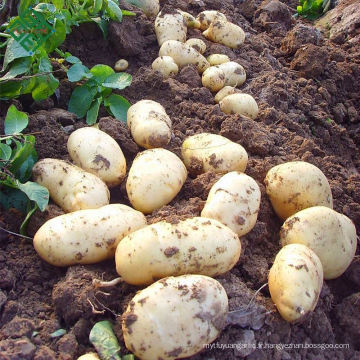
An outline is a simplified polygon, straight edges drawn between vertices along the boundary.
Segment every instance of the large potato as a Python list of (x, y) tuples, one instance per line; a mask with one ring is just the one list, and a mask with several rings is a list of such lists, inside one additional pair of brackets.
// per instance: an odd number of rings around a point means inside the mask
[(240, 256), (241, 246), (239, 238), (233, 231), (216, 220), (196, 217), (173, 224), (164, 221), (152, 224), (129, 235), (120, 242), (116, 250), (116, 270), (123, 280), (131, 284), (138, 285), (149, 284), (161, 278), (168, 276), (173, 276), (191, 273), (212, 276), (220, 275), (230, 270), (237, 262)]
[(224, 113), (229, 114), (238, 114), (246, 116), (254, 120), (257, 116), (259, 111), (258, 106), (255, 100), (251, 95), (242, 93), (235, 93), (226, 96), (219, 102), (220, 108)]
[(161, 46), (165, 41), (170, 40), (175, 40), (179, 41), (183, 43), (186, 41), (187, 28), (185, 20), (183, 15), (177, 10), (173, 10), (173, 13), (165, 13), (162, 10), (157, 16), (155, 22), (155, 31), (157, 38), (159, 46)]
[(202, 83), (204, 87), (208, 88), (211, 92), (216, 92), (223, 88), (225, 84), (225, 72), (217, 67), (213, 66), (205, 70), (203, 74), (202, 75)]
[(225, 325), (228, 308), (228, 299), (225, 291), (219, 282), (209, 277), (198, 275), (185, 275), (177, 277), (170, 277), (160, 280), (141, 291), (137, 293), (130, 303), (122, 318), (122, 328), (126, 347), (139, 358), (145, 360), (168, 360), (188, 357), (195, 354), (203, 349), (205, 345), (216, 339)]
[(78, 167), (61, 160), (55, 159), (47, 158), (38, 161), (34, 166), (32, 170), (32, 174), (34, 181), (47, 188), (52, 199), (59, 206), (66, 212), (70, 212), (78, 210), (99, 208), (109, 203), (110, 194), (106, 185), (101, 179), (94, 175), (85, 171)]
[(284, 223), (280, 232), (280, 240), (282, 246), (295, 243), (304, 245), (308, 247), (316, 253), (320, 259), (323, 266), (324, 274), (325, 279), (333, 279), (338, 277), (345, 272), (355, 255), (357, 243), (356, 232), (355, 226), (349, 218), (327, 207), (321, 206), (315, 206), (303, 210), (288, 218)]
[(182, 156), (185, 164), (190, 173), (195, 174), (193, 175), (204, 173), (208, 171), (213, 171), (217, 173), (224, 173), (232, 171), (237, 171), (244, 172), (246, 168), (248, 160), (248, 156), (246, 150), (240, 145), (231, 141), (223, 136), (207, 133), (202, 133), (186, 138), (182, 145)]
[(52, 218), (42, 225), (35, 235), (33, 241), (35, 249), (42, 259), (55, 266), (67, 266), (75, 264), (90, 264), (102, 261), (114, 256), (115, 250), (120, 240), (131, 232), (146, 226), (146, 219), (143, 214), (127, 206), (119, 204), (111, 204), (98, 209), (81, 210)]
[(217, 20), (221, 20), (226, 21), (226, 16), (222, 13), (215, 10), (207, 10), (199, 13), (196, 19), (197, 20), (199, 21), (201, 30), (205, 30), (209, 27), (211, 23)]
[(148, 149), (166, 146), (171, 141), (171, 129), (172, 123), (164, 108), (157, 102), (150, 100), (141, 100), (129, 108), (127, 114), (127, 124), (132, 136), (137, 144), (142, 147)]
[(269, 170), (264, 181), (266, 187), (266, 191), (269, 197), (273, 207), (278, 216), (284, 220), (299, 211), (312, 206), (326, 206), (333, 209), (333, 201), (330, 186), (325, 176), (319, 168), (309, 163), (301, 161), (294, 161), (281, 164), (274, 167)]
[(88, 172), (97, 176), (102, 180), (110, 187), (118, 185), (122, 182), (126, 174), (126, 160), (120, 147), (116, 141), (109, 135), (102, 131), (92, 127), (85, 127), (74, 131), (69, 137), (67, 144), (67, 148), (70, 156), (76, 165)]
[(187, 177), (187, 171), (182, 161), (173, 153), (164, 149), (158, 148), (145, 151), (137, 155), (130, 169), (126, 185), (127, 193), (130, 201), (134, 208), (145, 213), (149, 213), (167, 204), (177, 195), (184, 183)]
[(206, 203), (200, 215), (207, 218), (215, 219), (219, 221), (230, 228), (240, 236), (247, 234), (254, 227), (256, 223), (260, 205), (261, 195), (260, 188), (254, 179), (245, 174), (235, 171), (226, 174), (219, 179), (212, 187), (210, 191)]
[(273, 301), (282, 317), (287, 321), (292, 322), (297, 320), (303, 317), (315, 308), (320, 294), (323, 282), (323, 269), (319, 258), (312, 250), (301, 244), (291, 244), (282, 248), (276, 257), (274, 263), (269, 272), (269, 290)]

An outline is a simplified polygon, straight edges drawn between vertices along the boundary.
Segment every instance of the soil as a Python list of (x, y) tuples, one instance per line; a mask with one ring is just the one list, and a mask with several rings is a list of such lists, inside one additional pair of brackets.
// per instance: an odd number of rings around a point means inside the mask
[[(164, 106), (173, 123), (173, 136), (167, 148), (179, 156), (181, 143), (187, 136), (203, 132), (220, 134), (243, 145), (250, 155), (246, 173), (256, 179), (262, 191), (261, 207), (256, 227), (242, 239), (242, 253), (239, 263), (227, 274), (218, 278), (227, 291), (231, 310), (245, 309), (252, 300), (253, 319), (246, 322), (233, 319), (215, 342), (213, 349), (206, 349), (191, 359), (230, 359), (245, 358), (250, 360), (323, 359), (360, 359), (360, 262), (359, 252), (348, 270), (337, 280), (325, 281), (316, 310), (299, 323), (290, 324), (282, 320), (271, 301), (267, 286), (256, 292), (267, 280), (268, 271), (279, 248), (279, 231), (281, 223), (275, 214), (266, 195), (263, 180), (268, 170), (275, 165), (292, 160), (304, 160), (318, 166), (329, 179), (334, 199), (334, 208), (352, 219), (360, 232), (360, 47), (351, 41), (332, 43), (309, 23), (291, 18), (297, 1), (223, 0), (168, 0), (169, 6), (186, 10), (195, 15), (202, 10), (216, 9), (225, 13), (228, 19), (242, 26), (247, 36), (245, 44), (237, 51), (204, 40), (207, 46), (206, 56), (212, 53), (222, 53), (244, 66), (248, 77), (241, 90), (254, 96), (261, 111), (255, 121), (241, 116), (223, 114), (208, 89), (201, 87), (201, 79), (194, 67), (187, 66), (174, 78), (164, 79), (150, 68), (159, 51), (152, 22), (138, 11), (136, 17), (124, 17), (122, 24), (112, 23), (106, 41), (94, 24), (85, 24), (73, 31), (63, 48), (80, 58), (88, 67), (101, 63), (112, 66), (120, 58), (126, 58), (130, 65), (128, 70), (133, 76), (132, 85), (120, 93), (132, 103), (142, 99), (156, 100)], [(92, 349), (88, 339), (89, 332), (95, 321), (111, 319), (122, 346), (122, 355), (127, 352), (122, 341), (120, 317), (138, 288), (124, 284), (108, 289), (97, 289), (91, 284), (94, 278), (108, 280), (116, 277), (114, 262), (110, 261), (95, 265), (58, 268), (48, 265), (37, 256), (30, 241), (0, 231), (0, 359), (71, 360)], [(1, 104), (1, 132), (7, 107), (12, 103), (30, 113), (29, 132), (38, 132), (36, 146), (40, 158), (49, 157), (70, 160), (65, 145), (70, 132), (85, 125), (66, 110), (73, 85), (62, 77), (60, 95), (34, 105), (28, 97)], [(172, 222), (200, 214), (210, 188), (220, 176), (209, 172), (193, 178), (189, 177), (179, 195), (168, 205), (148, 216), (149, 224), (164, 219)], [(129, 167), (140, 149), (133, 141), (126, 126), (111, 117), (102, 109), (99, 127), (117, 140), (123, 149)], [(0, 226), (17, 232), (23, 217), (16, 209), (0, 214)], [(62, 213), (60, 208), (53, 204), (45, 214), (35, 214), (29, 226), (31, 237), (45, 220)], [(125, 182), (112, 191), (111, 201), (129, 204), (124, 186)], [(348, 349), (315, 348), (304, 344), (350, 344)], [(260, 348), (260, 344), (302, 344), (303, 348), (272, 346)], [(55, 337), (50, 334), (61, 328), (66, 330), (66, 335)], [(189, 30), (189, 37), (203, 38), (198, 30)], [(258, 347), (241, 348), (244, 342)]]

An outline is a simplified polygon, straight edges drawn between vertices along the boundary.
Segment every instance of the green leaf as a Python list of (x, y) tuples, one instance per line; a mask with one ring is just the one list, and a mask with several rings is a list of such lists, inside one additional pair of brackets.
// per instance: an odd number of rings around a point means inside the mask
[(4, 59), (2, 71), (4, 71), (11, 62), (19, 58), (27, 57), (31, 54), (27, 51), (16, 41), (12, 38), (10, 38), (10, 39), (7, 46)]
[(76, 63), (70, 67), (67, 73), (68, 79), (71, 82), (76, 82), (84, 78), (90, 78), (94, 75), (92, 75), (87, 67), (79, 63)]
[(66, 28), (63, 22), (55, 17), (55, 21), (53, 26), (53, 30), (54, 32), (50, 35), (46, 41), (42, 46), (49, 55), (52, 52), (65, 41), (66, 35)]
[(136, 13), (126, 10), (122, 10), (124, 9), (120, 10), (122, 11), (122, 15), (125, 16), (136, 16)]
[(64, 0), (52, 0), (52, 2), (55, 6), (56, 8), (60, 10), (61, 9), (64, 7)]
[(28, 181), (24, 184), (23, 184), (19, 182), (18, 184), (18, 188), (26, 194), (30, 200), (34, 201), (38, 206), (41, 211), (44, 211), (49, 201), (49, 190), (37, 183)]
[(0, 78), (0, 81), (8, 80), (14, 78), (19, 75), (23, 74), (30, 70), (31, 66), (31, 57), (27, 57), (23, 58), (20, 58), (15, 60), (9, 70), (4, 76)]
[[(28, 203), (28, 209), (27, 214), (25, 218), (20, 227), (20, 234), (25, 235), (26, 235), (26, 229), (29, 221), (31, 217), (35, 212), (38, 208), (38, 207), (36, 203), (31, 203), (29, 200)], [(32, 204), (32, 208), (31, 206)]]
[(59, 80), (55, 78), (52, 74), (48, 74), (48, 75), (41, 76), (36, 78), (36, 84), (33, 90), (32, 91), (32, 96), (35, 101), (38, 101), (46, 99), (53, 95), (56, 89), (58, 88), (59, 84)]
[(102, 360), (121, 360), (119, 353), (121, 348), (115, 335), (112, 328), (112, 324), (108, 321), (102, 321), (95, 324), (92, 329), (89, 336), (90, 341), (98, 352), (99, 356)]
[(96, 93), (96, 90), (92, 89), (89, 89), (86, 85), (82, 85), (74, 89), (74, 90), (71, 96), (68, 106), (68, 110), (73, 113), (76, 114), (78, 118), (83, 118), (87, 112), (90, 107)]
[(40, 59), (39, 68), (39, 72), (51, 72), (52, 70), (52, 66), (50, 61), (47, 56), (45, 56)]
[(10, 146), (3, 143), (0, 143), (0, 159), (3, 160), (9, 160), (11, 156), (12, 152), (12, 150)]
[(46, 3), (40, 3), (34, 7), (34, 11), (35, 10), (39, 12), (47, 12), (54, 13), (56, 11), (56, 7), (52, 4)]
[(4, 130), (6, 135), (22, 133), (20, 132), (25, 129), (27, 127), (28, 123), (28, 117), (26, 113), (16, 110), (18, 109), (14, 106), (16, 105), (11, 105), (8, 110), (5, 120)]
[(32, 135), (28, 135), (24, 137), (24, 144), (19, 143), (21, 142), (15, 141), (17, 147), (15, 151), (13, 151), (12, 160), (10, 170), (17, 178), (21, 177), (19, 173), (20, 168), (22, 167), (23, 163), (27, 161), (28, 157), (32, 156), (34, 150), (35, 142), (35, 137)]
[(106, 65), (98, 64), (91, 68), (90, 71), (94, 76), (95, 79), (101, 84), (111, 75), (115, 73), (115, 72), (111, 67)]
[(20, 15), (27, 11), (28, 11), (29, 7), (34, 3), (34, 0), (21, 0), (20, 4), (18, 8), (18, 14)]
[(93, 14), (97, 14), (101, 11), (103, 4), (103, 0), (92, 0), (94, 1), (93, 6)]
[(98, 116), (99, 110), (102, 100), (102, 98), (100, 97), (94, 100), (87, 113), (86, 122), (87, 124), (92, 125), (96, 123)]
[(119, 90), (123, 89), (127, 87), (131, 84), (132, 80), (132, 76), (128, 73), (120, 72), (121, 73), (116, 73), (109, 76), (102, 85), (102, 86), (115, 89), (119, 89)]
[(16, 187), (17, 188), (6, 187), (0, 189), (0, 204), (4, 209), (8, 210), (12, 208), (18, 209), (21, 213), (26, 213), (27, 207), (29, 200), (27, 196), (21, 191)]
[(64, 329), (59, 329), (50, 334), (50, 337), (53, 338), (59, 337), (64, 335), (66, 334), (66, 330)]
[(125, 98), (119, 95), (115, 94), (112, 95), (105, 99), (104, 104), (111, 113), (114, 116), (118, 119), (125, 123), (127, 122), (127, 112), (129, 108), (131, 105)]
[(0, 100), (6, 100), (14, 98), (20, 95), (22, 87), (22, 83), (17, 81), (7, 81), (9, 82), (2, 83), (0, 87)]
[(80, 59), (76, 57), (71, 55), (72, 56), (68, 56), (64, 59), (68, 62), (72, 64), (80, 64), (82, 63)]
[(29, 155), (21, 165), (16, 174), (17, 177), (20, 182), (25, 182), (29, 180), (31, 178), (32, 174), (32, 169), (38, 158), (36, 151), (34, 147)]
[(118, 5), (118, 4), (111, 0), (107, 0), (107, 10), (109, 15), (112, 20), (116, 20), (120, 22), (122, 21), (122, 12)]
[(92, 18), (92, 22), (93, 21), (98, 24), (98, 25), (102, 32), (105, 39), (107, 38), (108, 32), (108, 21), (102, 18), (98, 17), (94, 18)]

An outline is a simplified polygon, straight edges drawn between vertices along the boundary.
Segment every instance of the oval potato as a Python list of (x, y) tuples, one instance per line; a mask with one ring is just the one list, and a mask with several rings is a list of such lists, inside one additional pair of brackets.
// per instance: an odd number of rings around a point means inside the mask
[(215, 96), (215, 102), (218, 103), (224, 98), (229, 95), (231, 95), (240, 92), (239, 90), (234, 87), (230, 86), (226, 86), (219, 90)]
[(215, 10), (206, 10), (199, 13), (196, 19), (197, 20), (199, 21), (201, 30), (206, 30), (210, 25), (210, 24), (216, 20), (220, 20), (227, 21), (226, 16), (222, 13)]
[(224, 113), (229, 114), (238, 114), (249, 117), (249, 118), (254, 119), (257, 117), (259, 111), (258, 106), (255, 100), (251, 95), (243, 93), (236, 93), (224, 97), (219, 103), (220, 104), (220, 108)]
[(127, 2), (134, 5), (143, 10), (143, 11), (147, 17), (154, 17), (159, 13), (160, 9), (160, 7), (159, 0), (127, 0)]
[(206, 50), (206, 45), (204, 41), (200, 39), (196, 38), (190, 38), (184, 43), (192, 47), (196, 50), (201, 54), (203, 54)]
[(246, 81), (246, 73), (243, 67), (239, 64), (235, 62), (231, 61), (230, 62), (226, 62), (216, 66), (225, 72), (225, 86), (231, 86), (235, 87), (240, 86)]
[(228, 62), (230, 62), (230, 60), (228, 56), (223, 54), (211, 54), (206, 58), (210, 65), (213, 66), (222, 64)]
[(173, 76), (177, 74), (179, 70), (178, 66), (170, 56), (162, 56), (157, 58), (153, 61), (152, 66), (153, 70), (161, 72), (164, 78), (166, 79), (171, 76)]
[(175, 10), (171, 13), (165, 13), (164, 14), (162, 10), (157, 16), (155, 22), (155, 31), (157, 38), (159, 46), (162, 46), (163, 43), (169, 40), (176, 40), (183, 43), (186, 41), (187, 28), (185, 20), (183, 15), (179, 11)]
[(123, 59), (121, 59), (116, 62), (114, 67), (115, 71), (119, 72), (124, 71), (128, 68), (129, 64), (127, 60)]
[(216, 92), (223, 88), (225, 84), (225, 73), (220, 69), (216, 67), (208, 67), (210, 68), (206, 69), (202, 75), (202, 83), (204, 87), (208, 88), (211, 92)]

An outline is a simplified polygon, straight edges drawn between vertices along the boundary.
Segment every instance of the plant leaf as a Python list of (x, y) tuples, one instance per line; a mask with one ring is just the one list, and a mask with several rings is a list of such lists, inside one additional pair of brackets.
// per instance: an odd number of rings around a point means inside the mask
[(36, 78), (36, 84), (33, 90), (32, 91), (32, 96), (35, 101), (38, 101), (46, 99), (52, 95), (53, 95), (56, 89), (58, 88), (59, 84), (59, 80), (55, 78), (52, 74), (48, 74), (48, 75), (41, 76)]
[(18, 14), (20, 15), (27, 11), (32, 4), (33, 4), (34, 0), (21, 0), (20, 5), (18, 7)]
[(71, 55), (72, 56), (68, 56), (64, 59), (68, 62), (72, 64), (77, 64), (77, 63), (81, 64), (82, 63), (80, 59), (76, 57)]
[(5, 124), (4, 129), (6, 135), (17, 134), (19, 133), (27, 127), (28, 123), (28, 117), (26, 113), (16, 110), (18, 109), (14, 106), (16, 105), (11, 105), (8, 110), (5, 120)]
[(26, 73), (31, 67), (31, 57), (23, 57), (25, 58), (20, 58), (15, 60), (9, 70), (4, 76), (0, 78), (2, 81), (14, 78), (18, 75), (20, 75)]
[(24, 144), (20, 143), (21, 142), (15, 141), (17, 145), (15, 152), (13, 152), (11, 165), (10, 170), (19, 180), (21, 176), (20, 177), (19, 171), (25, 161), (27, 161), (28, 157), (32, 155), (34, 150), (35, 142), (35, 137), (32, 135), (28, 135), (24, 137)]
[(0, 143), (0, 160), (5, 160), (5, 161), (10, 159), (12, 152), (12, 150), (10, 146), (6, 144), (2, 143)]
[(92, 125), (96, 123), (98, 116), (99, 110), (102, 100), (102, 98), (100, 97), (94, 100), (87, 113), (86, 122), (87, 124)]
[(102, 86), (115, 89), (119, 89), (120, 90), (125, 88), (131, 84), (132, 80), (132, 76), (128, 73), (120, 72), (121, 73), (117, 73), (113, 74), (106, 78), (105, 82), (102, 85)]
[(52, 4), (46, 3), (40, 3), (34, 7), (34, 11), (35, 10), (39, 12), (47, 12), (54, 13), (56, 11), (56, 7)]
[(26, 194), (30, 200), (34, 201), (38, 206), (41, 211), (44, 211), (49, 201), (49, 190), (44, 187), (34, 182), (29, 181), (24, 184), (18, 182), (18, 188)]
[(6, 100), (14, 98), (20, 95), (22, 87), (22, 83), (17, 81), (9, 81), (2, 84), (1, 83), (0, 90), (0, 100)]
[(125, 123), (127, 122), (127, 112), (129, 108), (132, 105), (128, 102), (129, 101), (120, 95), (114, 94), (113, 94), (109, 96), (109, 97), (105, 99), (104, 104), (107, 108), (108, 110), (110, 109), (112, 115), (116, 117), (118, 119)]
[(34, 147), (33, 147), (32, 151), (22, 164), (18, 170), (16, 175), (20, 182), (25, 182), (29, 180), (31, 178), (32, 174), (32, 169), (38, 158), (37, 153)]
[(64, 335), (66, 334), (66, 330), (64, 329), (59, 329), (50, 334), (50, 337), (53, 338), (59, 337)]
[(66, 29), (65, 24), (61, 21), (59, 19), (55, 18), (53, 27), (52, 31), (53, 31), (46, 41), (42, 46), (49, 55), (52, 52), (65, 41), (66, 35)]
[(20, 234), (25, 235), (26, 235), (26, 229), (29, 221), (31, 217), (35, 212), (38, 208), (37, 204), (35, 203), (31, 203), (29, 200), (27, 204), (31, 206), (31, 204), (33, 205), (28, 211), (25, 218), (22, 223), (20, 227)]
[(4, 71), (11, 62), (19, 58), (27, 57), (31, 54), (27, 51), (16, 41), (12, 38), (10, 38), (10, 39), (7, 46), (4, 59), (2, 71)]
[(94, 17), (96, 18), (92, 18), (92, 22), (93, 20), (98, 25), (102, 32), (105, 39), (107, 38), (108, 32), (108, 21), (100, 17)]
[(15, 186), (15, 188), (9, 187), (5, 187), (1, 189), (0, 190), (0, 205), (7, 210), (14, 208), (18, 209), (21, 213), (26, 213), (27, 207), (29, 200), (27, 196)]
[(68, 106), (68, 110), (73, 113), (77, 115), (78, 119), (84, 117), (90, 107), (96, 93), (96, 90), (92, 89), (89, 89), (86, 85), (82, 85), (74, 89), (74, 90), (71, 96)]
[(119, 22), (123, 21), (122, 20), (122, 12), (118, 5), (118, 4), (111, 0), (107, 0), (107, 8), (109, 15), (112, 20), (116, 20)]
[(94, 78), (99, 82), (97, 83), (101, 84), (111, 75), (115, 73), (115, 71), (109, 66), (101, 64), (98, 64), (91, 68), (90, 71), (94, 76)]
[(123, 10), (122, 8), (121, 12), (122, 10), (122, 15), (125, 16), (136, 16), (136, 13), (132, 12), (133, 11)]
[(79, 63), (76, 63), (70, 67), (67, 73), (68, 79), (71, 82), (75, 82), (79, 81), (84, 78), (90, 78), (94, 75), (92, 75), (87, 67)]
[(52, 2), (55, 6), (58, 9), (62, 9), (64, 6), (64, 0), (52, 0)]

